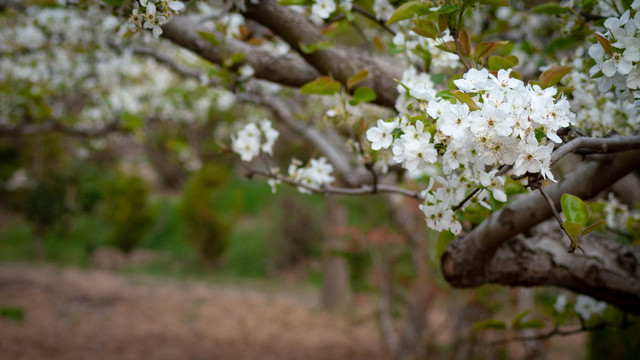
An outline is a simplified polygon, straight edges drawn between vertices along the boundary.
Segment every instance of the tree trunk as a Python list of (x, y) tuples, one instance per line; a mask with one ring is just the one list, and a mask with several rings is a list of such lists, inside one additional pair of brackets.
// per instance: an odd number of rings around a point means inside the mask
[(337, 202), (335, 196), (327, 196), (325, 203), (325, 207), (323, 219), (323, 258), (322, 262), (323, 280), (321, 299), (322, 306), (327, 309), (339, 309), (344, 308), (350, 304), (351, 298), (349, 267), (345, 258), (341, 255), (345, 248), (344, 238), (340, 234), (339, 229), (346, 227), (346, 209)]

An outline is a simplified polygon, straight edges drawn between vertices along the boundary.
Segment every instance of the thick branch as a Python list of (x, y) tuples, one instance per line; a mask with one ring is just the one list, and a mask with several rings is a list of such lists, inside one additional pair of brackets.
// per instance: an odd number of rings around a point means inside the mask
[(345, 85), (350, 77), (365, 69), (369, 71), (369, 77), (359, 85), (372, 88), (377, 94), (376, 104), (393, 107), (398, 96), (396, 79), (401, 79), (401, 70), (392, 64), (368, 54), (361, 54), (355, 49), (346, 49), (339, 46), (335, 46), (308, 54), (304, 54), (300, 49), (301, 44), (309, 45), (329, 41), (316, 26), (311, 23), (302, 15), (272, 0), (264, 0), (248, 7), (245, 16), (254, 20), (269, 28), (277, 34), (295, 50), (299, 52), (305, 59), (310, 64), (323, 74), (332, 76)]
[[(552, 237), (544, 236), (536, 238), (513, 238), (501, 245), (491, 260), (483, 265), (483, 282), (514, 286), (526, 286), (549, 285), (563, 287), (605, 301), (631, 313), (640, 314), (640, 247), (623, 245), (613, 240), (597, 239), (593, 236), (587, 236), (581, 242), (581, 247), (585, 249), (585, 254), (577, 252), (573, 254), (568, 253), (559, 233), (554, 232), (559, 235)], [(555, 226), (555, 222), (548, 225)]]
[(201, 37), (197, 32), (210, 32), (192, 19), (184, 16), (175, 16), (170, 22), (163, 26), (163, 36), (176, 44), (193, 52), (205, 59), (216, 64), (223, 64), (224, 60), (234, 53), (241, 53), (246, 54), (245, 60), (233, 66), (237, 67), (243, 64), (250, 64), (255, 69), (255, 77), (289, 86), (299, 87), (317, 78), (320, 74), (301, 58), (295, 54), (284, 56), (275, 56), (270, 52), (234, 39), (226, 38), (221, 34), (215, 33), (216, 37), (221, 42), (216, 46)]
[[(548, 218), (552, 215), (552, 211), (545, 203), (545, 199), (535, 192), (527, 195), (513, 202), (499, 211), (494, 213), (479, 226), (466, 235), (453, 241), (449, 246), (443, 256), (441, 263), (444, 276), (452, 286), (461, 287), (472, 287), (481, 285), (491, 281), (498, 281), (488, 270), (486, 266), (492, 259), (498, 247), (510, 238), (529, 229)], [(583, 164), (561, 181), (545, 188), (550, 197), (558, 207), (560, 203), (560, 197), (565, 193), (570, 193), (583, 199), (589, 199), (614, 183), (619, 179), (640, 166), (640, 151), (635, 150), (621, 153), (612, 156), (610, 161), (592, 162)], [(586, 245), (582, 247), (589, 253), (589, 249)]]
[(100, 137), (116, 131), (120, 130), (120, 123), (119, 119), (115, 119), (99, 128), (91, 129), (83, 129), (64, 125), (55, 120), (51, 120), (42, 123), (28, 124), (24, 124), (11, 127), (7, 126), (0, 126), (0, 136), (16, 136), (33, 135), (51, 132), (59, 132), (71, 136), (83, 138), (87, 138)]
[(558, 148), (552, 155), (552, 163), (554, 163), (566, 155), (573, 152), (579, 151), (584, 154), (616, 152), (636, 149), (640, 149), (640, 136), (615, 136), (608, 138), (602, 138), (580, 137), (574, 139)]

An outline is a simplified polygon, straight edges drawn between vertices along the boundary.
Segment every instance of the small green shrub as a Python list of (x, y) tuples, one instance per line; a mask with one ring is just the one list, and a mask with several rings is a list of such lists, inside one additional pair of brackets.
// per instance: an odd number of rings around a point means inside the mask
[(182, 201), (180, 205), (180, 213), (184, 221), (185, 229), (185, 234), (188, 240), (194, 244), (203, 260), (210, 266), (215, 266), (227, 247), (233, 217), (233, 213), (223, 213), (218, 210), (218, 204), (221, 198), (222, 187), (227, 183), (230, 171), (227, 167), (215, 164), (208, 164), (199, 171), (191, 176), (184, 189)]
[(133, 250), (142, 240), (153, 220), (152, 213), (148, 205), (149, 187), (142, 178), (133, 175), (129, 175), (118, 173), (104, 185), (103, 213), (106, 220), (112, 225), (112, 232), (109, 241), (110, 244), (126, 252)]

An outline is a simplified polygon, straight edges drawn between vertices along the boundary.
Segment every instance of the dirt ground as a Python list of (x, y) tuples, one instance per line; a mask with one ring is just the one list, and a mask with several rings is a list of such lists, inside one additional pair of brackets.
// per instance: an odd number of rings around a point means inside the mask
[(16, 307), (23, 310), (24, 318), (20, 321), (0, 317), (0, 359), (66, 359), (235, 359), (386, 359), (374, 318), (346, 316), (322, 311), (310, 296), (208, 284), (203, 282), (170, 280), (121, 274), (98, 270), (61, 269), (49, 265), (0, 264), (0, 307)]

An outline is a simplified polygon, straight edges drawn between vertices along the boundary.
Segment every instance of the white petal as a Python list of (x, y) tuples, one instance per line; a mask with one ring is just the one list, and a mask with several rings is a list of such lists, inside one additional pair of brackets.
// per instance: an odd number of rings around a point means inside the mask
[(157, 38), (164, 32), (160, 26), (155, 26), (152, 32), (154, 37)]
[(612, 77), (616, 74), (617, 68), (615, 61), (611, 59), (609, 59), (604, 62), (602, 66), (602, 70), (604, 75), (608, 77)]
[(178, 1), (173, 1), (169, 3), (169, 7), (173, 10), (175, 11), (179, 11), (183, 9), (184, 8), (184, 4), (182, 2)]
[(633, 66), (631, 62), (632, 61), (622, 60), (618, 65), (618, 70), (621, 74), (625, 75), (627, 74), (632, 70)]

